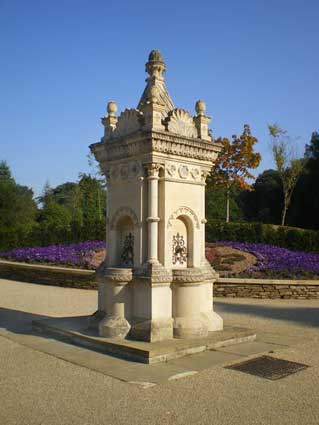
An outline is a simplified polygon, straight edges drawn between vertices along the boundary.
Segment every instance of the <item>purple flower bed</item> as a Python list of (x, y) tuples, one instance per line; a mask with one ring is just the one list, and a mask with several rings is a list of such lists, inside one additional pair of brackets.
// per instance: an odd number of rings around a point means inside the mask
[(58, 264), (68, 265), (87, 268), (90, 262), (91, 257), (95, 252), (105, 248), (105, 242), (101, 241), (88, 241), (69, 245), (55, 245), (44, 247), (38, 247), (22, 248), (0, 253), (0, 257), (9, 260), (14, 261)]
[(253, 254), (257, 259), (257, 263), (245, 271), (246, 274), (261, 275), (276, 277), (285, 277), (289, 278), (294, 277), (319, 277), (319, 254), (309, 253), (301, 251), (295, 251), (275, 246), (258, 243), (247, 243), (227, 241), (223, 241), (218, 244), (229, 246)]

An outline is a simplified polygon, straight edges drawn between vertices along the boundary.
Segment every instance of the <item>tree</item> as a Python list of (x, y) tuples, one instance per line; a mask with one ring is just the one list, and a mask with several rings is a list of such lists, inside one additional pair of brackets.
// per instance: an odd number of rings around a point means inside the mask
[(317, 132), (313, 132), (312, 135), (310, 142), (310, 144), (306, 144), (305, 148), (305, 152), (304, 156), (311, 161), (319, 161), (319, 133)]
[(1, 161), (0, 164), (0, 250), (4, 250), (24, 245), (29, 243), (31, 234), (36, 225), (37, 205), (33, 197), (33, 191), (28, 187), (17, 184), (11, 174), (10, 168), (5, 161)]
[(243, 210), (245, 219), (249, 221), (259, 221), (265, 223), (280, 224), (282, 209), (282, 202), (283, 196), (281, 179), (277, 171), (272, 169), (269, 169), (262, 172), (256, 179), (256, 180), (252, 186), (253, 190), (249, 191), (245, 190), (240, 193), (238, 202)]
[(291, 206), (289, 209), (289, 224), (310, 229), (319, 230), (319, 160), (319, 133), (313, 131), (310, 143), (305, 145), (305, 154), (304, 152), (305, 163), (303, 171), (297, 183), (292, 196)]
[[(208, 220), (224, 220), (226, 215), (226, 189), (221, 187), (216, 187), (208, 184), (206, 192), (206, 203), (205, 201), (206, 209), (206, 216)], [(243, 220), (243, 212), (241, 207), (238, 202), (240, 195), (241, 191), (237, 187), (233, 187), (230, 191), (230, 199), (229, 201), (230, 209), (232, 212), (232, 219), (235, 221), (239, 221)]]
[(271, 149), (276, 166), (276, 168), (282, 182), (283, 192), (283, 203), (281, 225), (284, 226), (286, 221), (286, 217), (287, 213), (295, 187), (305, 165), (305, 161), (297, 158), (296, 153), (295, 146), (292, 139), (288, 136), (286, 131), (281, 128), (277, 124), (268, 125), (269, 132), (271, 139)]
[(243, 133), (238, 137), (235, 135), (232, 136), (232, 141), (226, 138), (219, 138), (216, 142), (222, 144), (222, 149), (215, 162), (209, 184), (216, 188), (224, 188), (226, 191), (226, 222), (229, 222), (230, 216), (230, 197), (232, 188), (246, 189), (250, 191), (251, 185), (246, 181), (250, 179), (254, 179), (254, 177), (249, 170), (259, 166), (261, 159), (261, 154), (254, 152), (254, 146), (257, 142), (256, 138), (252, 136), (249, 125), (244, 125)]
[(106, 203), (106, 191), (100, 180), (87, 174), (84, 173), (80, 174), (79, 186), (81, 193), (81, 205), (83, 217), (83, 236), (87, 239), (92, 239), (101, 238), (105, 231)]

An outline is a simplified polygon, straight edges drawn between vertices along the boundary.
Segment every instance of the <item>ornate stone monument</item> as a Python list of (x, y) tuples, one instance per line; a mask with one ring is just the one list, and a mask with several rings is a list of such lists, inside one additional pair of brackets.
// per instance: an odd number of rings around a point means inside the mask
[(98, 310), (90, 322), (98, 326), (100, 336), (129, 338), (151, 342), (175, 338), (205, 337), (210, 332), (223, 329), (223, 320), (213, 310), (213, 284), (216, 274), (205, 258), (205, 180), (220, 149), (208, 129), (210, 119), (206, 114), (206, 106), (202, 100), (196, 101), (194, 117), (183, 109), (175, 107), (165, 86), (164, 77), (166, 66), (159, 51), (152, 50), (145, 68), (149, 75), (145, 89), (136, 109), (126, 109), (117, 117), (117, 104), (111, 100), (107, 106), (107, 116), (103, 117), (104, 133), (101, 141), (90, 146), (107, 180), (107, 223), (106, 236), (107, 256), (105, 262), (98, 272), (99, 285), (98, 300)]

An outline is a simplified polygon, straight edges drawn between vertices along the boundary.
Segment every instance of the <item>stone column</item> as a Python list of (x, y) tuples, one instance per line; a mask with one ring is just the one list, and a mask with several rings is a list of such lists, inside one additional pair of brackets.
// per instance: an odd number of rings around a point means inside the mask
[(158, 181), (159, 165), (152, 163), (153, 164), (148, 164), (147, 169), (148, 174), (147, 178), (148, 182), (148, 216), (146, 220), (148, 223), (148, 255), (147, 262), (151, 264), (158, 264), (158, 224), (159, 220), (158, 213)]
[(129, 332), (131, 327), (127, 319), (131, 314), (131, 302), (129, 289), (127, 285), (132, 279), (132, 270), (123, 268), (108, 268), (105, 272), (105, 281), (103, 290), (100, 295), (104, 294), (105, 299), (103, 303), (104, 305), (106, 316), (99, 322), (99, 332), (100, 336), (109, 337), (125, 337)]
[(201, 260), (202, 264), (206, 264), (206, 260), (205, 245), (206, 245), (205, 240), (205, 225), (207, 221), (205, 217), (205, 195), (206, 179), (209, 173), (205, 170), (202, 170), (201, 172), (202, 190), (202, 217), (201, 222), (202, 250)]

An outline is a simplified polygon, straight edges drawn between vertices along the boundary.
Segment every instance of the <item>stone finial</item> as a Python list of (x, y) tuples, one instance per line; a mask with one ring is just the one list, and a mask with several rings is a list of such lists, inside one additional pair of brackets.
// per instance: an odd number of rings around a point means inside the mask
[(196, 103), (195, 108), (195, 112), (196, 110), (197, 115), (205, 115), (206, 109), (206, 105), (204, 101), (202, 100), (198, 100)]
[[(166, 66), (163, 60), (161, 53), (157, 50), (152, 50), (148, 57), (148, 61), (145, 65), (146, 72), (150, 75), (146, 80), (147, 84), (145, 88), (141, 98), (138, 104), (137, 109), (143, 111), (143, 110), (149, 102), (153, 103), (159, 103), (164, 106), (161, 113), (163, 119), (167, 113), (175, 108), (174, 105), (166, 88), (164, 79), (163, 74), (166, 69)], [(156, 96), (154, 91), (157, 90)], [(155, 85), (156, 89), (152, 89)], [(155, 98), (156, 97), (156, 102), (154, 102)]]
[(163, 78), (163, 74), (166, 70), (166, 66), (163, 60), (161, 53), (157, 50), (152, 50), (150, 54), (149, 53), (148, 61), (145, 66), (146, 72), (152, 77)]
[(202, 100), (198, 100), (195, 106), (195, 110), (197, 115), (194, 117), (194, 121), (197, 129), (198, 134), (198, 138), (209, 141), (213, 139), (208, 129), (208, 125), (211, 120), (211, 118), (207, 116), (206, 115), (206, 105), (204, 101)]
[(116, 116), (117, 108), (118, 110), (117, 105), (115, 101), (112, 100), (108, 102), (107, 107), (108, 116), (110, 117), (114, 117)]
[(117, 109), (117, 105), (115, 101), (109, 101), (107, 105), (107, 113), (108, 115), (101, 118), (102, 123), (104, 127), (104, 138), (109, 140), (112, 136), (116, 128), (117, 122), (118, 121), (116, 115)]

